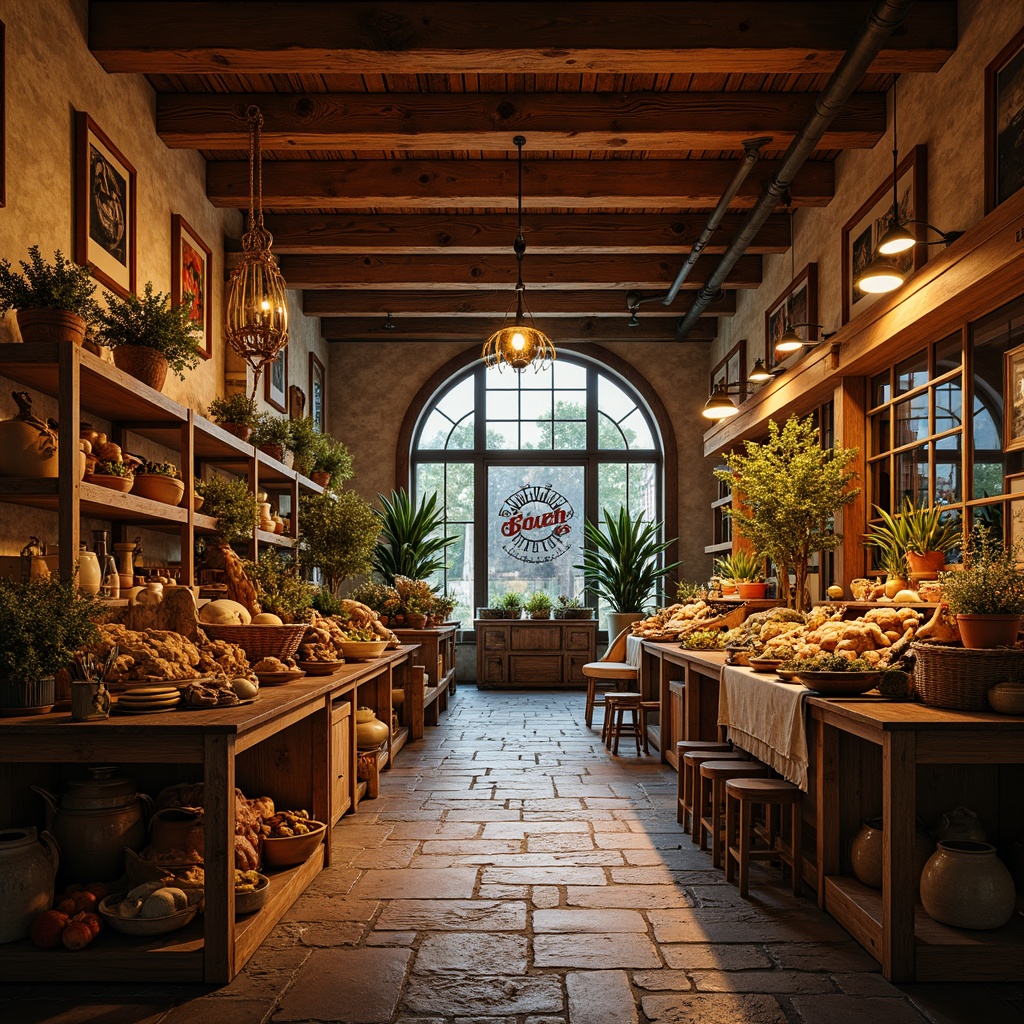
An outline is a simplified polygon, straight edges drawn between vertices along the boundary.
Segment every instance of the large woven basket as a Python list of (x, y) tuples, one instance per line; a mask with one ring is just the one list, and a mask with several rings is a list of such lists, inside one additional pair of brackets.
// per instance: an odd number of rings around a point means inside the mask
[(966, 649), (958, 644), (945, 644), (916, 641), (911, 645), (916, 655), (914, 678), (916, 689), (924, 704), (951, 709), (989, 711), (988, 690), (999, 682), (1024, 680), (1024, 650), (1012, 648)]
[(219, 625), (200, 622), (200, 626), (213, 640), (223, 640), (237, 645), (243, 648), (249, 661), (254, 662), (266, 657), (287, 658), (295, 654), (308, 627), (306, 624), (279, 625)]

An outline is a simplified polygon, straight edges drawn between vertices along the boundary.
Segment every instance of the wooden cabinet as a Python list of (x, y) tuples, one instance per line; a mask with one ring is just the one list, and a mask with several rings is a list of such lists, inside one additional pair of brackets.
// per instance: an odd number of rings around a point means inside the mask
[(475, 620), (477, 643), (477, 685), (481, 688), (584, 688), (586, 684), (582, 671), (583, 665), (595, 659), (597, 624), (595, 620), (535, 620)]
[(395, 633), (403, 644), (417, 644), (419, 648), (413, 655), (413, 664), (422, 667), (427, 675), (425, 685), (415, 678), (405, 692), (404, 723), (409, 728), (411, 740), (423, 737), (424, 725), (437, 725), (440, 714), (447, 710), (449, 698), (456, 690), (455, 649), (456, 624), (426, 629), (394, 629)]

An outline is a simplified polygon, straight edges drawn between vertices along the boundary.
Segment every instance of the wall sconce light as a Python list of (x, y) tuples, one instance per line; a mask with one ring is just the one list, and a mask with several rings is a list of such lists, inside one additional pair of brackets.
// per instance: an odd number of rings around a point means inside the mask
[(798, 323), (796, 324), (788, 325), (786, 330), (777, 343), (774, 350), (775, 356), (785, 356), (797, 351), (804, 347), (813, 347), (819, 344), (824, 340), (832, 336), (832, 334), (823, 335), (821, 339), (802, 339), (796, 329), (800, 327), (812, 327), (820, 329), (824, 325), (813, 323)]
[[(962, 231), (943, 232), (938, 228), (922, 220), (912, 219), (900, 222), (896, 221), (891, 222), (889, 227), (882, 235), (877, 246), (877, 252), (885, 256), (895, 255), (907, 250), (918, 244), (929, 245), (943, 244), (948, 245), (963, 235)], [(918, 240), (906, 227), (907, 224), (923, 224), (928, 229), (934, 231), (940, 236), (937, 240), (929, 241)]]
[(878, 294), (890, 292), (902, 285), (905, 279), (905, 274), (886, 256), (880, 255), (872, 259), (860, 274), (855, 283), (860, 290), (866, 293)]
[(753, 365), (747, 379), (750, 383), (761, 384), (773, 379), (776, 375), (773, 371), (769, 370), (762, 359), (758, 358)]
[(702, 415), (706, 418), (717, 421), (737, 415), (739, 410), (735, 404), (729, 396), (730, 391), (740, 394), (750, 393), (746, 382), (731, 382), (716, 385), (715, 389), (702, 410)]

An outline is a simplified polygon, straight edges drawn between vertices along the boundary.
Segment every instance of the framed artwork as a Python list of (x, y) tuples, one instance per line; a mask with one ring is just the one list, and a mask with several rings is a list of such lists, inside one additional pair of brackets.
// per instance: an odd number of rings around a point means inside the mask
[(308, 392), (310, 404), (309, 413), (313, 420), (317, 431), (323, 433), (326, 428), (326, 404), (325, 381), (325, 369), (323, 364), (315, 354), (311, 352), (309, 356), (309, 377)]
[(287, 355), (287, 345), (278, 355), (274, 361), (266, 365), (263, 372), (265, 384), (264, 397), (268, 404), (281, 413), (287, 413), (287, 384), (288, 378)]
[(76, 115), (76, 206), (75, 259), (79, 264), (88, 266), (96, 280), (123, 297), (136, 290), (136, 173), (134, 168), (86, 113), (79, 111)]
[(1024, 28), (1007, 45), (986, 69), (985, 80), (985, 99), (986, 213), (1024, 187)]
[(1024, 449), (1024, 344), (1005, 352), (1004, 361), (1004, 447), (1005, 451)]
[[(893, 176), (891, 172), (842, 229), (842, 323), (847, 322), (870, 306), (882, 296), (878, 293), (862, 293), (853, 282), (874, 256), (875, 246), (892, 221), (893, 193)], [(926, 147), (919, 144), (898, 164), (896, 192), (898, 200), (898, 215), (901, 222), (927, 220)], [(891, 259), (907, 275), (923, 266), (927, 257), (926, 246), (917, 245)], [(907, 225), (921, 240), (925, 225)]]
[(189, 296), (190, 317), (197, 325), (201, 333), (198, 343), (201, 357), (211, 359), (213, 351), (212, 321), (212, 251), (180, 214), (172, 214), (171, 249), (171, 301), (174, 306), (182, 305), (185, 295)]
[(1012, 549), (1024, 549), (1024, 473), (1006, 477), (1005, 491), (1011, 498), (1009, 509), (1007, 541)]
[(306, 396), (305, 391), (295, 384), (288, 387), (288, 415), (291, 420), (301, 419), (305, 416)]
[(815, 324), (817, 320), (817, 264), (809, 262), (765, 312), (765, 366), (771, 370), (779, 361), (775, 356), (775, 347), (789, 325), (794, 327), (798, 335), (805, 341), (816, 341), (818, 328), (813, 326), (796, 327), (797, 324)]
[(716, 387), (721, 384), (742, 382), (745, 378), (745, 356), (746, 340), (740, 339), (711, 371), (709, 394), (713, 393)]
[(6, 140), (5, 109), (5, 28), (4, 23), (0, 20), (0, 209), (6, 205), (6, 187), (5, 164)]

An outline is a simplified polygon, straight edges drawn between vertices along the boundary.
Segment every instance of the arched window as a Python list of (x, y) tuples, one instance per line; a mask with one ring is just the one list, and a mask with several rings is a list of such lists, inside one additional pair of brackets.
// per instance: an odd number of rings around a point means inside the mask
[(663, 446), (660, 429), (649, 405), (628, 381), (597, 361), (576, 353), (560, 353), (555, 363), (542, 371), (519, 373), (486, 368), (479, 360), (444, 382), (422, 408), (411, 436), (410, 483), (414, 497), (439, 491), (444, 506), (447, 532), (459, 539), (447, 552), (448, 567), (439, 582), (458, 598), (457, 617), (469, 622), (478, 606), (491, 605), (509, 590), (527, 594), (540, 589), (556, 600), (561, 594), (594, 604), (583, 592), (582, 572), (572, 567), (581, 561), (584, 517), (599, 522), (603, 507), (615, 514), (624, 504), (633, 516), (642, 510), (648, 519), (663, 519)]

